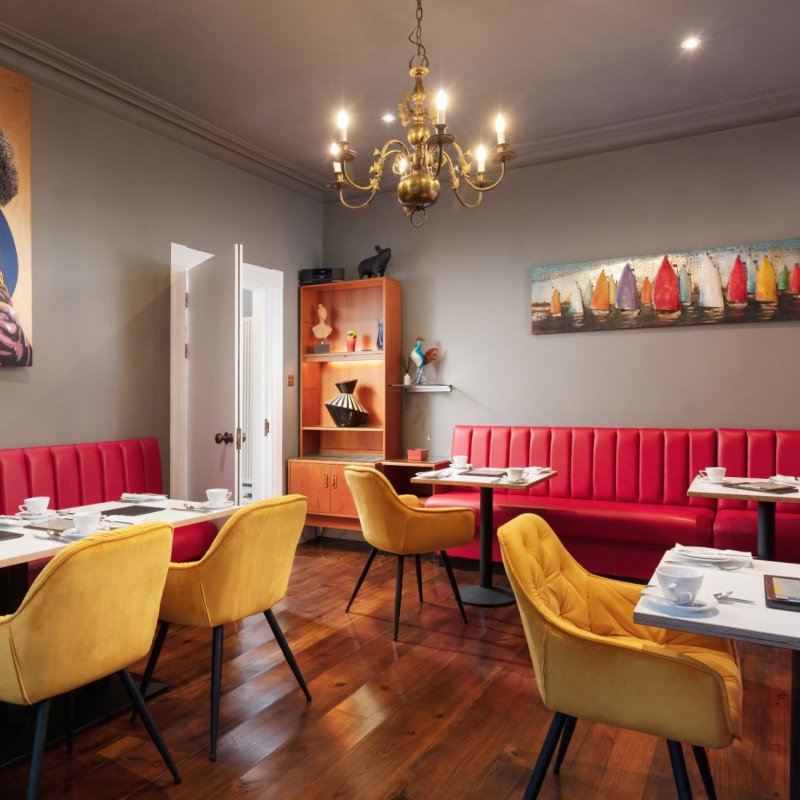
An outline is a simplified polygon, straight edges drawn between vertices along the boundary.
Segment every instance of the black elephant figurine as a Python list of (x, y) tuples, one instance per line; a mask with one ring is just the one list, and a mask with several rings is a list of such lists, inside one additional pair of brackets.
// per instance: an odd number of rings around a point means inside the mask
[(366, 277), (382, 277), (385, 273), (391, 257), (391, 248), (382, 248), (378, 245), (375, 246), (376, 255), (367, 258), (361, 261), (358, 266), (358, 273), (359, 279)]

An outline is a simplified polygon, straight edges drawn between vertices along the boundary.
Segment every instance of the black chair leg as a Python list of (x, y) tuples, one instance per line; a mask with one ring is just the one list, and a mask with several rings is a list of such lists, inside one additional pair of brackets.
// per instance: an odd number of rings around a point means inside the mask
[(423, 603), (422, 572), (421, 567), (421, 558), (420, 554), (416, 554), (415, 557), (416, 575), (418, 592), (420, 603)]
[(692, 746), (693, 753), (709, 800), (717, 800), (713, 778), (705, 749), (698, 746)]
[(179, 784), (181, 779), (176, 766), (153, 718), (128, 669), (123, 669), (117, 673), (132, 703), (137, 710), (150, 737), (161, 756), (166, 766), (172, 775), (175, 784)]
[(66, 749), (66, 753), (70, 756), (73, 752), (74, 706), (72, 692), (67, 692), (62, 696), (63, 710), (63, 721)]
[(404, 556), (398, 554), (397, 562), (395, 601), (394, 634), (394, 641), (397, 641), (398, 637), (399, 623), (402, 595), (403, 574)]
[(685, 761), (681, 743), (671, 740), (667, 740), (668, 747), (672, 769), (679, 800), (692, 800), (692, 794)]
[[(144, 674), (140, 683), (139, 691), (144, 698), (148, 689), (170, 625), (170, 623), (165, 621), (161, 621), (154, 641)], [(135, 706), (131, 716), (131, 722), (136, 721), (137, 712)]]
[(375, 557), (378, 551), (373, 547), (370, 552), (360, 574), (350, 599), (345, 609), (346, 613), (349, 612), (350, 608), (358, 593), (365, 579)]
[(305, 681), (298, 666), (288, 643), (272, 610), (270, 609), (263, 612), (266, 619), (281, 650), (300, 687), (304, 693), (308, 702), (312, 699)]
[(577, 722), (577, 718), (572, 716), (567, 716), (567, 720), (562, 733), (553, 773), (559, 775), (562, 763), (567, 751)]
[(464, 622), (467, 623), (467, 619), (464, 607), (448, 556), (446, 551), (442, 550), (440, 553), (450, 584)]
[(212, 642), (212, 665), (211, 688), (211, 708), (210, 712), (211, 732), (210, 752), (209, 757), (211, 761), (216, 761), (217, 753), (218, 726), (221, 682), (223, 640), (223, 625), (213, 627)]
[(534, 800), (538, 795), (547, 772), (549, 765), (563, 729), (568, 719), (567, 715), (556, 711), (542, 747), (532, 774), (522, 800)]
[(50, 699), (39, 702), (36, 706), (36, 718), (34, 735), (29, 770), (28, 784), (26, 794), (26, 800), (34, 800), (37, 796), (48, 722)]

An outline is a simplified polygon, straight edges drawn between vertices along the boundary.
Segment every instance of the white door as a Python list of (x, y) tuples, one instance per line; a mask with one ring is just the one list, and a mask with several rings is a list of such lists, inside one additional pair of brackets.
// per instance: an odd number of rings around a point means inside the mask
[[(223, 487), (229, 489), (237, 503), (282, 494), (283, 474), (281, 444), (282, 419), (282, 273), (243, 264), (242, 246), (237, 244), (227, 256), (214, 255), (173, 244), (172, 273), (171, 360), (171, 443), (170, 496), (197, 500), (204, 499), (206, 488)], [(258, 309), (255, 331), (241, 313), (244, 305), (252, 317), (253, 307)], [(247, 282), (248, 302), (243, 304), (242, 279)], [(245, 464), (242, 459), (243, 445), (247, 448)], [(243, 466), (248, 478), (242, 481)]]

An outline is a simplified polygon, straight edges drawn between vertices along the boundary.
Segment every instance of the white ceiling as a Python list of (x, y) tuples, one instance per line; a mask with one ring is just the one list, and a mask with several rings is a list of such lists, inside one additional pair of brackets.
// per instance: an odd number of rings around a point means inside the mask
[[(800, 0), (426, 0), (422, 35), (430, 61), (429, 91), (448, 89), (450, 129), (466, 147), (492, 139), (492, 120), (499, 109), (507, 115), (509, 143), (527, 163), (800, 114)], [(119, 95), (131, 91), (138, 104), (158, 103), (161, 115), (184, 112), (194, 118), (195, 127), (226, 135), (252, 157), (290, 171), (298, 168), (306, 185), (321, 187), (330, 179), (327, 150), (335, 134), (335, 112), (343, 105), (351, 112), (350, 138), (363, 164), (375, 145), (402, 131), (399, 123), (389, 126), (379, 120), (411, 86), (406, 64), (415, 50), (406, 38), (414, 25), (415, 0), (300, 0), (279, 4), (271, 0), (16, 0), (0, 0), (0, 45), (78, 77), (89, 74), (95, 84), (110, 81)], [(703, 46), (689, 54), (678, 45), (691, 32), (704, 37)]]

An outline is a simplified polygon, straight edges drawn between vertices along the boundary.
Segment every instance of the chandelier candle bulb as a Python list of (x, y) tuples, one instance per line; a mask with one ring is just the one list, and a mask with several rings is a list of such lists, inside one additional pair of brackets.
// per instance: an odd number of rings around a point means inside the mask
[(436, 124), (438, 125), (446, 125), (447, 94), (442, 90), (437, 93), (436, 102), (437, 115)]
[(505, 129), (505, 120), (502, 114), (497, 114), (495, 121), (495, 126), (497, 137), (497, 144), (502, 145), (506, 144)]
[(485, 172), (486, 156), (486, 149), (481, 143), (476, 149), (477, 170), (479, 174), (483, 173)]
[(342, 142), (347, 142), (347, 136), (348, 116), (346, 110), (340, 110), (337, 116), (337, 126), (339, 129), (339, 140)]

